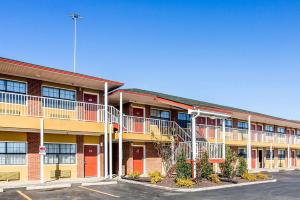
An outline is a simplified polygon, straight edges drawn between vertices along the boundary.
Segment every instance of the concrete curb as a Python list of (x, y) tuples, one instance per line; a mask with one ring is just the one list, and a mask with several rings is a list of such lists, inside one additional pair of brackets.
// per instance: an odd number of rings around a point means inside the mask
[(254, 185), (268, 183), (273, 183), (278, 181), (276, 179), (264, 181), (260, 181), (244, 183), (236, 184), (225, 185), (208, 187), (204, 188), (189, 188), (185, 189), (179, 188), (174, 188), (162, 186), (150, 184), (148, 183), (143, 183), (135, 181), (120, 179), (118, 180), (121, 182), (123, 182), (135, 184), (142, 185), (154, 188), (177, 192), (192, 192), (205, 191), (222, 189), (238, 187), (246, 186), (250, 185)]
[(107, 182), (103, 181), (105, 182), (97, 182), (83, 183), (80, 185), (85, 186), (96, 186), (107, 185), (111, 185), (119, 183), (116, 181), (105, 181)]
[(71, 184), (55, 184), (51, 185), (44, 185), (30, 186), (26, 187), (26, 190), (41, 190), (50, 189), (65, 188), (71, 187)]

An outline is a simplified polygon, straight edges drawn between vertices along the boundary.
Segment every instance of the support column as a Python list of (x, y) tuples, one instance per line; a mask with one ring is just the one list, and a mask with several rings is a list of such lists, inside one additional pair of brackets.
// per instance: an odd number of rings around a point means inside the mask
[(175, 142), (173, 137), (171, 144), (172, 158), (171, 157), (172, 160), (171, 161), (173, 166), (175, 163)]
[(108, 178), (108, 85), (106, 81), (105, 83), (104, 100), (105, 110), (105, 114), (104, 118), (105, 123), (104, 134), (104, 177), (107, 178)]
[(208, 137), (208, 128), (207, 123), (208, 119), (206, 116), (205, 121), (205, 138), (207, 141)]
[(291, 157), (290, 152), (291, 154), (290, 149), (290, 144), (288, 144), (288, 168), (292, 167), (291, 166)]
[(273, 167), (273, 154), (272, 143), (270, 146), (270, 168), (272, 171)]
[[(109, 178), (112, 179), (112, 166), (113, 168), (112, 163), (112, 152), (113, 154), (112, 150), (113, 152), (112, 143), (112, 133), (113, 125), (114, 124), (110, 123), (109, 128)], [(111, 114), (111, 120), (110, 120), (112, 123), (112, 116)]]
[(225, 127), (225, 119), (223, 119), (222, 124), (222, 141), (223, 143), (222, 148), (223, 154), (222, 154), (224, 161), (226, 157), (225, 140), (225, 132), (226, 134)]
[(120, 92), (120, 112), (119, 129), (119, 176), (120, 178), (123, 174), (123, 170), (121, 169), (123, 169), (122, 165), (123, 157), (123, 143), (122, 139), (123, 135), (123, 94), (124, 93)]
[[(44, 183), (44, 155), (42, 154), (40, 154), (40, 182), (43, 183)], [(40, 120), (40, 147), (43, 147), (44, 145), (44, 120), (42, 117)]]
[(251, 151), (251, 117), (249, 114), (248, 119), (248, 134), (247, 149), (247, 162), (248, 170), (251, 170), (252, 168), (251, 162), (252, 158)]
[(218, 129), (217, 125), (218, 119), (215, 119), (215, 143), (217, 143), (217, 138), (218, 140), (217, 136), (218, 138)]
[(192, 118), (192, 162), (193, 178), (197, 177), (196, 176), (196, 118), (194, 115)]

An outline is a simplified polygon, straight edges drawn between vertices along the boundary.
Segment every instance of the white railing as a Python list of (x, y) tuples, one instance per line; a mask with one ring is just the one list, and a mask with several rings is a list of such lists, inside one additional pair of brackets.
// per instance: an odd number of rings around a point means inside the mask
[[(208, 154), (209, 159), (222, 159), (223, 157), (223, 145), (226, 145), (223, 143), (213, 143), (202, 141), (196, 141), (196, 159), (200, 159), (203, 152), (207, 152)], [(185, 155), (187, 159), (192, 159), (192, 143), (190, 142), (180, 142), (176, 152), (177, 157), (179, 154), (183, 152)]]
[[(0, 114), (5, 115), (29, 116), (34, 117), (40, 117), (57, 119), (78, 120), (83, 121), (87, 121), (104, 122), (104, 117), (105, 109), (104, 105), (100, 104), (96, 104), (74, 101), (59, 99), (43, 97), (27, 95), (19, 94), (12, 93), (0, 92)], [(108, 118), (109, 122), (114, 123), (118, 123), (119, 116), (118, 115), (118, 110), (111, 106), (108, 106)]]
[(125, 133), (141, 133), (145, 134), (162, 135), (169, 135), (176, 136), (180, 137), (182, 141), (190, 141), (190, 136), (188, 132), (179, 126), (176, 122), (172, 121), (164, 120), (149, 118), (130, 116), (124, 115), (123, 120), (124, 127), (123, 128)]

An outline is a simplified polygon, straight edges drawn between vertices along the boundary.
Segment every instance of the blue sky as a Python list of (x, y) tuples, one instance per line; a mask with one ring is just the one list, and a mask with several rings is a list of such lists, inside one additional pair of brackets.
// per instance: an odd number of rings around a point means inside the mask
[(300, 120), (299, 87), (300, 61), (300, 1), (278, 0), (236, 0), (178, 1), (174, 0), (166, 1), (146, 1), (142, 0), (128, 1), (124, 0), (120, 1), (80, 1), (46, 0), (26, 1), (2, 0), (0, 16), (0, 56), (72, 71), (73, 25), (68, 15), (76, 10), (85, 18), (78, 23), (78, 72), (93, 75), (124, 82), (127, 88), (134, 87), (162, 92), (250, 110), (287, 118)]

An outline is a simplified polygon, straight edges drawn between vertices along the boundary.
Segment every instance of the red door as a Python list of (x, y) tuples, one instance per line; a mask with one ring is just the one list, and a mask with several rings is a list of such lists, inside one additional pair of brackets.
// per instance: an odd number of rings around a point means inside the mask
[(144, 172), (144, 162), (143, 164), (144, 151), (143, 147), (133, 147), (133, 172), (141, 174), (145, 173)]
[(89, 94), (84, 94), (84, 102), (86, 103), (85, 106), (85, 120), (92, 121), (96, 121), (97, 119), (97, 105), (96, 105), (98, 100), (98, 96), (97, 95)]
[(97, 176), (97, 165), (98, 167), (97, 160), (97, 146), (95, 145), (85, 145), (84, 148), (84, 171), (85, 177), (93, 177)]
[(133, 116), (139, 117), (137, 118), (132, 119), (134, 120), (134, 132), (143, 133), (144, 131), (144, 109), (142, 108), (133, 108)]
[(255, 169), (256, 167), (257, 153), (257, 151), (256, 150), (252, 150), (251, 153), (252, 160), (251, 165), (252, 169)]
[(291, 151), (291, 163), (292, 167), (295, 167), (296, 165), (296, 161), (295, 158), (296, 160), (295, 155), (295, 151)]

